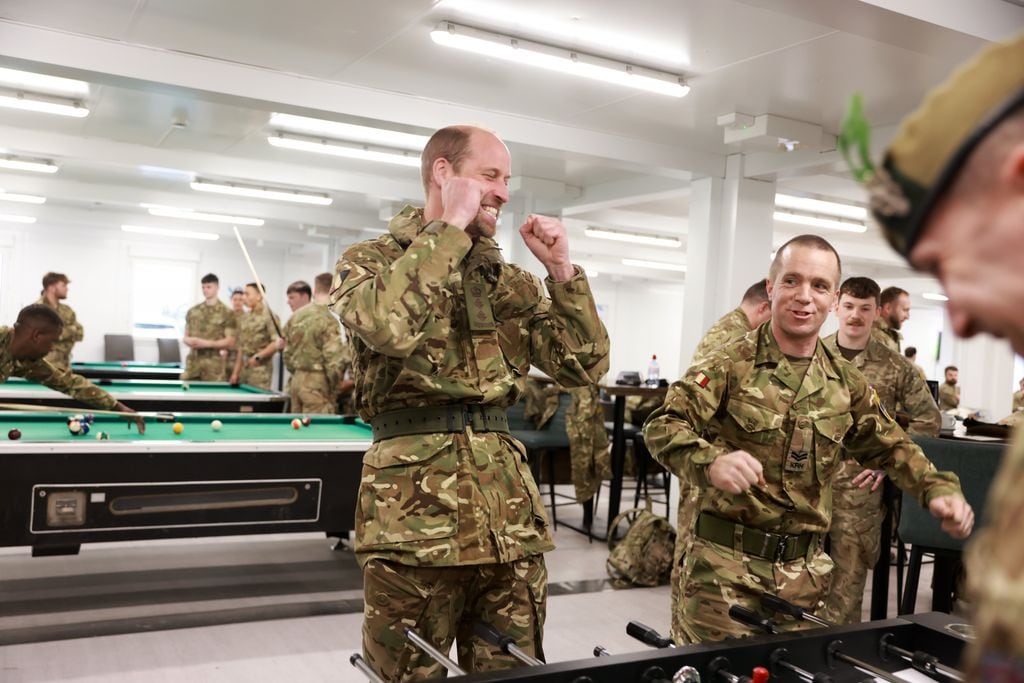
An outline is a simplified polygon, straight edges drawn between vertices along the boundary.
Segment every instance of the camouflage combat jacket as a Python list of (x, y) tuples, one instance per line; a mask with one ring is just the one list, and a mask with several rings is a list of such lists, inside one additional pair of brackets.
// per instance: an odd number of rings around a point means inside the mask
[[(883, 406), (889, 411), (901, 411), (907, 413), (910, 419), (907, 434), (918, 436), (938, 437), (941, 424), (941, 417), (937, 406), (925, 381), (912, 363), (874, 338), (869, 338), (868, 346), (850, 361), (864, 376), (877, 393)], [(835, 358), (843, 358), (838, 347), (837, 332), (821, 340)]]
[(707, 331), (694, 352), (691, 363), (695, 363), (712, 352), (743, 337), (752, 329), (748, 317), (741, 307), (738, 307), (721, 318)]
[(950, 384), (944, 381), (939, 385), (938, 394), (938, 401), (940, 410), (946, 410), (958, 408), (960, 401), (960, 390), (959, 386)]
[(272, 314), (268, 315), (267, 309), (262, 306), (242, 316), (238, 331), (237, 348), (245, 358), (249, 358), (264, 348), (277, 338), (277, 328), (274, 323), (280, 324), (278, 316)]
[(57, 312), (63, 323), (63, 327), (60, 335), (46, 359), (56, 366), (65, 368), (69, 365), (73, 346), (84, 338), (84, 328), (77, 320), (76, 315), (71, 307), (58, 301), (55, 309), (45, 297), (41, 296), (35, 303), (46, 305)]
[(902, 340), (902, 336), (899, 330), (895, 329), (883, 318), (880, 316), (874, 320), (871, 337), (895, 352), (899, 353)]
[[(608, 369), (609, 338), (597, 312), (585, 275), (579, 270), (568, 282), (546, 281), (551, 298), (545, 296), (539, 279), (516, 266), (505, 263), (495, 242), (485, 237), (473, 241), (460, 229), (438, 220), (422, 226), (422, 210), (407, 206), (390, 223), (388, 234), (350, 247), (338, 262), (332, 294), (335, 309), (353, 340), (358, 413), (365, 419), (400, 408), (454, 404), (479, 404), (506, 408), (518, 398), (519, 386), (533, 364), (564, 386), (582, 386), (597, 381)], [(456, 565), (507, 562), (546, 551), (553, 547), (542, 502), (526, 461), (524, 448), (507, 433), (466, 431), (403, 436), (377, 441), (365, 455), (356, 520), (356, 549), (361, 563), (377, 556), (412, 565)]]
[[(186, 335), (212, 341), (217, 341), (229, 337), (237, 337), (236, 315), (234, 311), (222, 302), (218, 300), (215, 305), (208, 305), (203, 301), (190, 308), (186, 315)], [(215, 354), (220, 351), (216, 349), (192, 349), (190, 354), (194, 354), (198, 351)]]
[(351, 360), (342, 341), (339, 322), (324, 305), (313, 302), (297, 310), (291, 317), (285, 327), (284, 334), (287, 342), (284, 351), (284, 361), (289, 372), (304, 371), (322, 372), (326, 375), (329, 387), (335, 390)]
[[(878, 399), (861, 373), (819, 343), (803, 378), (798, 376), (774, 339), (769, 321), (736, 343), (718, 351), (691, 367), (669, 390), (665, 404), (648, 418), (643, 433), (652, 456), (673, 472), (702, 488), (698, 509), (752, 527), (791, 534), (827, 531), (831, 518), (831, 484), (843, 452), (867, 468), (884, 470), (899, 487), (913, 494), (923, 505), (936, 496), (961, 492), (954, 473), (939, 472), (896, 423), (878, 408)], [(730, 494), (709, 485), (706, 468), (718, 456), (737, 450), (747, 451), (762, 464), (766, 484), (740, 494)]]
[(1024, 390), (1018, 391), (1013, 394), (1012, 407), (1012, 412), (1024, 411)]
[(100, 410), (113, 410), (117, 403), (116, 399), (81, 376), (73, 373), (67, 369), (56, 367), (44, 359), (30, 360), (17, 360), (12, 357), (10, 348), (13, 337), (13, 328), (2, 326), (0, 330), (0, 382), (4, 382), (11, 376), (21, 377), (44, 385)]

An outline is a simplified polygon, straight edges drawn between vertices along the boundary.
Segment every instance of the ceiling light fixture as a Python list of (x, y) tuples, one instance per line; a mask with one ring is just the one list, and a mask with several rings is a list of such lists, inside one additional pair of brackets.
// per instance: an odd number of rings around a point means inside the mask
[(52, 76), (25, 71), (5, 68), (0, 68), (0, 83), (12, 89), (40, 92), (71, 97), (86, 97), (89, 93), (89, 83), (85, 81)]
[(620, 262), (624, 265), (634, 267), (679, 272), (686, 272), (687, 268), (684, 264), (671, 263), (667, 262), (625, 258)]
[(47, 198), (40, 196), (13, 193), (9, 193), (4, 190), (0, 189), (0, 201), (6, 201), (35, 204), (44, 204)]
[(419, 153), (410, 153), (397, 150), (388, 150), (361, 145), (349, 145), (324, 139), (318, 139), (278, 133), (274, 135), (268, 136), (267, 140), (272, 146), (289, 149), (363, 160), (387, 163), (419, 168), (421, 164)]
[(945, 295), (940, 293), (927, 292), (922, 294), (922, 298), (932, 301), (945, 302), (949, 301), (949, 297)]
[(774, 220), (813, 227), (857, 233), (862, 233), (866, 232), (867, 227), (864, 223), (832, 217), (810, 215), (787, 211), (774, 211), (773, 216)]
[(127, 225), (122, 225), (121, 228), (123, 232), (160, 236), (213, 241), (218, 240), (220, 236), (214, 233), (199, 232), (183, 230), (177, 230), (147, 226)]
[(281, 188), (273, 188), (225, 182), (217, 182), (206, 180), (196, 179), (189, 184), (193, 190), (205, 192), (262, 199), (267, 199), (325, 206), (330, 205), (334, 200), (326, 194), (306, 192)]
[(833, 216), (861, 221), (866, 221), (868, 216), (867, 208), (861, 206), (784, 194), (775, 194), (775, 201), (776, 207), (829, 216)]
[(590, 226), (584, 230), (586, 236), (601, 239), (655, 246), (677, 248), (681, 246), (681, 242), (678, 238), (639, 233), (628, 232)]
[(676, 97), (684, 97), (691, 90), (680, 75), (644, 68), (564, 48), (546, 45), (514, 37), (472, 28), (444, 20), (430, 34), (434, 43), (509, 61)]
[(265, 222), (263, 219), (228, 215), (199, 212), (193, 210), (149, 204), (140, 204), (153, 216), (221, 223), (251, 226), (263, 226)]
[(28, 224), (32, 224), (36, 222), (36, 217), (20, 215), (4, 214), (0, 214), (0, 221), (20, 223)]
[(30, 94), (20, 91), (0, 90), (0, 106), (9, 108), (81, 118), (89, 115), (90, 111), (81, 101), (36, 94)]
[(358, 142), (374, 145), (421, 151), (430, 138), (426, 136), (365, 126), (281, 113), (272, 113), (268, 124), (276, 129), (321, 137)]
[(0, 158), (0, 168), (43, 173), (53, 173), (57, 172), (59, 168), (52, 160), (21, 157), (10, 155), (2, 155)]

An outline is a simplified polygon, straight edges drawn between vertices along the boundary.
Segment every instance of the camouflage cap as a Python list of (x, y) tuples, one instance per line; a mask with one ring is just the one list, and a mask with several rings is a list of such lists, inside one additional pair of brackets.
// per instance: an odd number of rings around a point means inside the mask
[(905, 257), (909, 254), (937, 201), (950, 186), (975, 148), (999, 123), (1024, 106), (1024, 33), (1012, 40), (988, 47), (970, 62), (960, 68), (944, 83), (931, 92), (923, 104), (903, 122), (895, 138), (886, 151), (882, 165), (867, 180), (871, 209), (892, 246)]

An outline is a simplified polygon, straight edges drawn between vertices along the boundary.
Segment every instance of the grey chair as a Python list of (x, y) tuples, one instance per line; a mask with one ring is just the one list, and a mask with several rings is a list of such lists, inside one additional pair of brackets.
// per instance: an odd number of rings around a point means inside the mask
[(158, 356), (159, 363), (181, 363), (181, 357), (179, 340), (175, 338), (157, 338)]
[(103, 358), (107, 361), (134, 361), (134, 340), (132, 335), (120, 334), (105, 334), (104, 339), (105, 353)]

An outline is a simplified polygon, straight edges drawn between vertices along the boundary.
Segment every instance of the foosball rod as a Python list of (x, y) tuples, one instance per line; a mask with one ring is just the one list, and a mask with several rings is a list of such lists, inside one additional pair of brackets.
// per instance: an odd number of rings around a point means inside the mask
[(404, 632), (407, 639), (440, 664), (451, 673), (458, 676), (464, 675), (467, 673), (462, 669), (452, 660), (419, 635), (412, 629), (407, 626)]
[(491, 644), (497, 647), (503, 652), (517, 659), (521, 662), (529, 666), (538, 666), (546, 664), (541, 660), (528, 654), (517, 645), (514, 639), (501, 633), (488, 624), (481, 622), (477, 622), (474, 627), (474, 633), (479, 637)]
[(966, 675), (960, 670), (941, 664), (935, 655), (919, 650), (909, 651), (890, 642), (894, 635), (889, 633), (882, 636), (880, 647), (884, 659), (886, 655), (895, 654), (911, 664), (913, 668), (926, 674), (933, 675), (938, 674), (956, 681), (966, 681)]
[(840, 640), (834, 640), (827, 645), (826, 650), (826, 659), (831, 669), (834, 668), (833, 660), (839, 660), (863, 672), (874, 676), (890, 683), (905, 683), (903, 680), (894, 676), (890, 673), (865, 661), (842, 652), (843, 642)]
[(356, 653), (350, 657), (350, 663), (357, 669), (372, 683), (384, 683), (383, 679), (376, 674), (360, 654)]
[(799, 620), (803, 620), (827, 627), (836, 625), (834, 623), (816, 616), (800, 607), (778, 596), (767, 593), (763, 593), (760, 599), (761, 606), (766, 610), (787, 615), (795, 618)]
[(795, 665), (788, 661), (789, 651), (785, 648), (778, 648), (769, 654), (769, 668), (773, 676), (780, 676), (780, 668), (793, 673), (803, 681), (809, 683), (833, 683), (833, 678), (828, 674), (819, 672), (817, 673), (812, 673)]
[(658, 631), (638, 621), (631, 621), (627, 623), (626, 634), (649, 646), (660, 648), (677, 647), (671, 639), (663, 637)]

